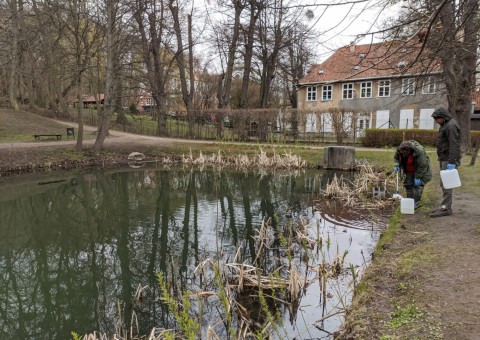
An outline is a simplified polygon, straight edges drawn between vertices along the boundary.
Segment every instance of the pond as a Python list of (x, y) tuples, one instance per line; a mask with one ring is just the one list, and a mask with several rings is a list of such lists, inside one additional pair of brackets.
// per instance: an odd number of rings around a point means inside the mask
[[(181, 303), (182, 292), (190, 291), (189, 317), (199, 325), (198, 334), (215, 334), (221, 339), (241, 330), (243, 322), (260, 325), (272, 315), (276, 316), (273, 337), (328, 338), (342, 323), (344, 309), (350, 301), (354, 282), (360, 276), (385, 225), (381, 216), (358, 213), (332, 204), (318, 194), (335, 173), (320, 170), (290, 173), (266, 173), (225, 170), (173, 169), (143, 168), (107, 171), (56, 173), (54, 179), (41, 175), (1, 179), (0, 218), (0, 328), (3, 334), (16, 339), (69, 339), (72, 331), (83, 334), (95, 331), (110, 334), (134, 328), (133, 334), (147, 334), (153, 329), (178, 329), (178, 317), (159, 298), (161, 292), (158, 273), (162, 273), (166, 289)], [(243, 268), (262, 267), (265, 275), (297, 274), (302, 285), (292, 301), (283, 301), (271, 287), (258, 292), (250, 288), (238, 289), (232, 301), (249, 316), (226, 318), (228, 307), (219, 298), (222, 285), (239, 287), (232, 277), (215, 271), (222, 267), (237, 272), (229, 263), (244, 264)], [(336, 275), (327, 274), (327, 268), (339, 267)], [(287, 240), (298, 239), (299, 234), (304, 238), (296, 244)], [(261, 276), (257, 269), (253, 276)]]

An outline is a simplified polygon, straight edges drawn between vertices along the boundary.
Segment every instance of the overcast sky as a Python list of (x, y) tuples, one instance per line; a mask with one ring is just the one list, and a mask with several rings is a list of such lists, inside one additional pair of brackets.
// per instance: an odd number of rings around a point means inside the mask
[[(318, 63), (322, 62), (326, 59), (336, 50), (354, 41), (357, 43), (364, 43), (377, 42), (382, 38), (380, 34), (373, 35), (369, 33), (378, 31), (386, 18), (396, 14), (403, 2), (387, 9), (381, 3), (391, 2), (387, 0), (300, 0), (299, 3), (307, 9), (312, 11), (314, 17), (312, 21), (307, 23), (313, 25), (315, 22), (316, 38), (316, 52), (318, 57), (311, 63)], [(199, 0), (194, 3), (199, 6), (196, 15), (205, 15), (206, 8), (208, 12), (208, 20), (214, 19), (218, 16), (213, 8), (214, 4), (213, 0)], [(211, 42), (200, 46), (199, 51), (210, 58), (214, 56), (211, 53)], [(204, 24), (204, 21), (198, 20)]]
[(338, 3), (339, 5), (324, 7), (320, 7), (314, 10), (315, 17), (319, 19), (316, 28), (320, 34), (318, 45), (319, 62), (323, 61), (335, 50), (352, 42), (367, 44), (373, 41), (377, 42), (381, 40), (382, 36), (378, 34), (373, 35), (368, 33), (379, 31), (383, 22), (389, 17), (397, 14), (402, 3), (386, 8), (380, 4), (384, 1), (377, 0), (361, 1), (333, 0), (332, 3)]

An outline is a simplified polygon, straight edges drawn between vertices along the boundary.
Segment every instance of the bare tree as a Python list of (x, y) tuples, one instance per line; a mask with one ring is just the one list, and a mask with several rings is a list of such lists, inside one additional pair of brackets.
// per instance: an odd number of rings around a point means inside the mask
[(210, 109), (217, 108), (213, 105), (216, 103), (215, 100), (217, 85), (217, 80), (218, 76), (210, 74), (207, 69), (203, 69), (205, 70), (200, 74), (199, 74), (197, 87), (195, 91), (194, 109), (202, 110), (206, 109)]
[(471, 150), (470, 120), (471, 104), (471, 94), (475, 87), (475, 78), (477, 62), (478, 36), (479, 32), (478, 9), (478, 0), (448, 1), (441, 1), (437, 0), (432, 2), (437, 5), (438, 19), (432, 18), (433, 25), (439, 23), (438, 32), (432, 32), (432, 42), (428, 46), (438, 46), (437, 52), (443, 63), (444, 80), (448, 91), (447, 96), (450, 111), (458, 121), (462, 132), (461, 137), (462, 150)]
[(332, 127), (338, 144), (342, 144), (344, 138), (353, 133), (356, 129), (358, 118), (358, 112), (353, 111), (350, 109), (342, 109), (338, 108), (336, 109), (332, 109), (327, 113), (323, 113), (329, 117), (331, 127)]
[(242, 84), (242, 88), (240, 106), (242, 108), (248, 108), (249, 90), (250, 79), (250, 75), (252, 71), (252, 60), (254, 51), (255, 35), (256, 28), (259, 17), (261, 13), (265, 8), (264, 1), (251, 0), (248, 2), (249, 6), (249, 19), (247, 29), (244, 35), (245, 46), (244, 55), (244, 62)]
[[(175, 54), (175, 59), (177, 63), (179, 72), (180, 82), (183, 101), (186, 107), (189, 130), (189, 135), (193, 137), (194, 128), (193, 105), (193, 101), (195, 89), (194, 59), (193, 52), (192, 25), (192, 13), (187, 14), (187, 28), (188, 44), (186, 48), (184, 45), (182, 35), (182, 30), (179, 15), (180, 9), (176, 0), (169, 0), (169, 8), (172, 14), (174, 24), (174, 28), (177, 44), (177, 50)], [(184, 50), (188, 50), (188, 67), (185, 59)], [(188, 71), (188, 77), (187, 79), (186, 70)]]
[(63, 92), (65, 96), (72, 89), (76, 87), (78, 95), (77, 95), (79, 106), (77, 113), (77, 119), (78, 127), (76, 149), (81, 151), (83, 144), (83, 113), (82, 109), (83, 85), (83, 75), (90, 65), (93, 54), (93, 45), (97, 43), (100, 38), (101, 31), (94, 28), (88, 5), (80, 0), (73, 0), (67, 3), (67, 7), (65, 9), (66, 15), (63, 22), (66, 28), (67, 33), (66, 38), (68, 44), (71, 51), (71, 56), (73, 60), (73, 71), (71, 75), (71, 79), (69, 84)]
[(463, 150), (471, 150), (470, 120), (471, 104), (471, 95), (475, 88), (475, 79), (477, 64), (477, 51), (479, 40), (479, 30), (478, 9), (479, 5), (477, 0), (424, 0), (409, 4), (404, 15), (392, 24), (391, 29), (394, 35), (410, 35), (424, 43), (419, 55), (428, 49), (432, 59), (437, 57), (441, 60), (443, 68), (443, 80), (446, 85), (448, 105), (449, 110), (459, 123), (462, 132), (461, 137), (461, 145)]
[(297, 108), (297, 101), (296, 84), (298, 80), (304, 77), (307, 66), (314, 56), (314, 47), (309, 44), (310, 41), (314, 41), (314, 35), (312, 30), (304, 24), (299, 24), (298, 26), (288, 29), (287, 34), (289, 43), (287, 46), (286, 51), (282, 53), (281, 59), (279, 63), (279, 72), (276, 73), (281, 77), (282, 77), (284, 82), (286, 95), (292, 108)]
[(270, 106), (272, 85), (274, 84), (274, 79), (277, 75), (280, 61), (280, 57), (282, 53), (294, 44), (300, 35), (292, 33), (299, 24), (299, 21), (304, 21), (308, 18), (304, 16), (304, 7), (294, 0), (290, 1), (286, 0), (270, 0), (266, 2), (266, 10), (262, 12), (259, 22), (257, 41), (259, 46), (257, 53), (257, 57), (259, 61), (260, 87), (261, 87), (260, 94), (261, 98), (260, 107), (265, 108)]
[(152, 3), (147, 0), (135, 0), (131, 5), (131, 10), (134, 16), (137, 27), (132, 28), (140, 34), (140, 44), (148, 81), (149, 89), (157, 107), (158, 135), (163, 135), (167, 133), (166, 118), (166, 112), (167, 84), (172, 68), (173, 56), (172, 52), (170, 32), (168, 29), (171, 25), (166, 16), (167, 11), (163, 0)]
[(19, 40), (21, 39), (20, 34), (20, 16), (23, 15), (20, 9), (22, 6), (22, 0), (9, 0), (8, 3), (11, 14), (10, 26), (11, 46), (9, 77), (9, 99), (10, 107), (14, 109), (14, 110), (18, 110), (19, 106), (17, 99), (18, 89), (18, 76), (20, 64), (20, 49)]
[[(59, 18), (64, 11), (60, 5), (53, 1), (48, 3), (31, 0), (32, 11), (35, 24), (36, 34), (41, 37), (41, 42), (35, 52), (37, 56), (37, 66), (38, 78), (35, 85), (38, 92), (37, 100), (37, 104), (42, 107), (58, 116), (61, 110), (67, 107), (65, 97), (68, 93), (63, 93), (64, 82), (69, 79), (69, 72), (64, 72), (65, 69), (71, 69), (71, 63), (65, 50), (64, 43), (65, 38), (61, 39), (66, 33), (66, 27)], [(50, 14), (57, 13), (58, 17)]]
[[(241, 21), (240, 21), (242, 12), (246, 6), (246, 0), (228, 0), (225, 2), (230, 2), (233, 13), (233, 25), (225, 24), (225, 27), (229, 27), (229, 32), (231, 32), (225, 40), (229, 41), (226, 59), (226, 69), (222, 72), (222, 76), (219, 80), (219, 83), (217, 95), (219, 105), (219, 108), (231, 108), (231, 98), (232, 80), (236, 59), (237, 47), (240, 35)], [(218, 28), (216, 32), (223, 32), (222, 28)], [(223, 47), (221, 44), (218, 45)]]
[(115, 0), (105, 0), (105, 9), (107, 14), (106, 31), (106, 52), (107, 56), (106, 61), (106, 66), (104, 98), (104, 104), (100, 113), (100, 120), (97, 137), (94, 146), (94, 150), (100, 150), (103, 146), (104, 141), (108, 133), (110, 122), (115, 109), (118, 108), (117, 101), (122, 98), (119, 98), (119, 62), (120, 54), (118, 21), (121, 19), (118, 15), (119, 3)]

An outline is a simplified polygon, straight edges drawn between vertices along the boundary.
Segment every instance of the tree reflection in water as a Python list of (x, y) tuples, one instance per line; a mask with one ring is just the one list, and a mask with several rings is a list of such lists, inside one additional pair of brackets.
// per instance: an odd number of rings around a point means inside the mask
[[(243, 261), (260, 266), (268, 273), (288, 270), (285, 261), (290, 255), (282, 249), (282, 236), (289, 233), (277, 232), (290, 221), (298, 222), (301, 217), (309, 221), (307, 231), (313, 239), (329, 240), (331, 247), (307, 249), (303, 246), (295, 248), (293, 256), (317, 264), (340, 253), (348, 252), (350, 261), (357, 266), (364, 264), (360, 254), (372, 247), (377, 237), (376, 232), (349, 228), (348, 232), (338, 231), (335, 225), (322, 221), (309, 204), (325, 181), (325, 172), (291, 174), (279, 173), (261, 174), (230, 171), (169, 170), (143, 169), (139, 171), (103, 171), (65, 176), (64, 180), (42, 185), (29, 179), (13, 184), (0, 183), (3, 194), (0, 204), (0, 330), (11, 338), (69, 338), (71, 330), (81, 334), (95, 331), (112, 334), (118, 325), (129, 328), (133, 310), (138, 318), (138, 334), (146, 334), (153, 328), (175, 328), (176, 322), (166, 306), (158, 301), (159, 291), (156, 273), (162, 272), (175, 296), (186, 290), (195, 291), (204, 287), (211, 277), (201, 277), (195, 268), (206, 259), (226, 263), (233, 260), (238, 248)], [(284, 330), (290, 334), (308, 333), (318, 337), (326, 334), (313, 326), (324, 310), (335, 308), (338, 302), (322, 300), (322, 291), (317, 284), (304, 289), (297, 307), (289, 311), (277, 303), (271, 313), (284, 314)], [(210, 298), (201, 311), (195, 311), (204, 332), (208, 326), (224, 318), (219, 303)], [(254, 238), (262, 222), (269, 219), (276, 234), (265, 256), (258, 258), (258, 244)], [(333, 330), (340, 324), (336, 321), (322, 323), (322, 328)], [(306, 276), (310, 278), (319, 274), (298, 263), (299, 270), (309, 271)], [(249, 301), (259, 306), (258, 294)], [(327, 283), (324, 292), (334, 288), (333, 284)], [(220, 325), (215, 331), (223, 335)], [(122, 315), (118, 315), (118, 302)]]

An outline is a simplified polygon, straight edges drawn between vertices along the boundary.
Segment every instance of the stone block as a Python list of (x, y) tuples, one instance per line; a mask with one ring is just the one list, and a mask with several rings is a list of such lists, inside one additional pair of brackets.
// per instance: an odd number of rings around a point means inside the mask
[(337, 170), (353, 170), (355, 167), (355, 148), (347, 146), (333, 146), (324, 148), (324, 168), (328, 169)]

